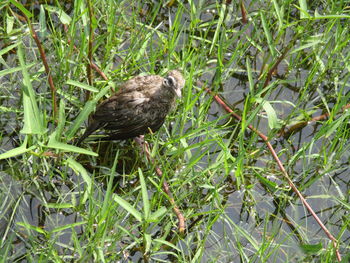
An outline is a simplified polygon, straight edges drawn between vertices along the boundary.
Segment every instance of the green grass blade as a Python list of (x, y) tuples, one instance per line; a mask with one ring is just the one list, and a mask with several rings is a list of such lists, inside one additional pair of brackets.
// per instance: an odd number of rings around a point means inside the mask
[(113, 197), (114, 200), (122, 207), (128, 212), (135, 217), (135, 219), (139, 221), (140, 222), (142, 222), (142, 216), (140, 212), (135, 209), (135, 208), (122, 198), (116, 194), (114, 194)]
[(34, 90), (33, 89), (24, 59), (24, 55), (22, 45), (18, 45), (18, 56), (22, 69), (23, 79), (24, 77), (22, 91), (23, 89), (23, 96), (24, 118), (24, 126), (21, 131), (21, 133), (26, 134), (42, 134), (45, 132), (45, 128), (43, 125), (43, 119), (42, 115), (39, 111)]
[(143, 174), (141, 169), (139, 168), (138, 170), (139, 174), (141, 189), (143, 203), (144, 215), (146, 221), (148, 220), (150, 213), (150, 206), (148, 193), (147, 188)]

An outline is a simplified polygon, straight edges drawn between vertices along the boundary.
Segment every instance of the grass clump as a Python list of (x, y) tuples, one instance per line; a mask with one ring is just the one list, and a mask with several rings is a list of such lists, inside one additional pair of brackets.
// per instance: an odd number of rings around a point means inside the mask
[[(285, 1), (239, 3), (210, 1), (186, 2), (93, 1), (22, 3), (13, 0), (0, 3), (3, 22), (0, 27), (1, 134), (0, 172), (1, 228), (0, 254), (3, 261), (83, 261), (112, 262), (119, 261), (174, 262), (333, 262), (338, 259), (336, 251), (346, 259), (348, 232), (349, 112), (349, 7), (342, 2), (313, 3)], [(113, 93), (122, 82), (138, 74), (163, 74), (174, 68), (182, 69), (186, 81), (183, 97), (158, 133), (145, 135), (151, 146), (150, 155), (154, 162), (149, 161), (143, 151), (131, 140), (123, 142), (86, 141), (81, 148), (73, 146), (70, 142), (82, 134), (89, 115), (99, 101)], [(265, 144), (249, 125), (253, 126), (267, 136), (293, 182), (337, 241), (337, 250), (307, 211), (298, 197), (291, 189)], [(214, 101), (215, 94), (220, 94), (224, 101), (241, 117), (241, 122), (236, 120)], [(186, 220), (186, 233), (179, 233), (174, 207), (178, 207)], [(165, 181), (169, 185), (173, 199), (163, 191)], [(40, 43), (33, 38), (34, 31)]]

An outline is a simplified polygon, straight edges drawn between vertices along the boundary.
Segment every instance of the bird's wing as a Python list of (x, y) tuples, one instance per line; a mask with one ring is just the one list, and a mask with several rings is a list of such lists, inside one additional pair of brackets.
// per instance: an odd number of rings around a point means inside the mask
[(145, 97), (143, 93), (134, 91), (132, 94), (117, 94), (111, 97), (107, 100), (100, 104), (93, 115), (93, 119), (96, 121), (105, 122), (107, 126), (103, 127), (108, 130), (125, 130), (125, 132), (130, 131), (130, 132), (142, 129), (146, 125), (144, 116), (150, 110), (149, 99), (151, 98)]
[(102, 102), (97, 108), (94, 114), (94, 118), (105, 118), (108, 122), (111, 119), (107, 116), (114, 116), (122, 114), (127, 114), (129, 111), (131, 115), (138, 107), (141, 107), (151, 100), (149, 97), (145, 96), (145, 94), (137, 91), (130, 93), (118, 93), (112, 96), (108, 99)]

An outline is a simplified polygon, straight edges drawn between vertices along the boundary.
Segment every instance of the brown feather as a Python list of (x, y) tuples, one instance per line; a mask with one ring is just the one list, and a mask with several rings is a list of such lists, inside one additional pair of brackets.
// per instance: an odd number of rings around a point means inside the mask
[(181, 89), (185, 86), (185, 81), (181, 73), (176, 70), (171, 70), (165, 78), (157, 75), (139, 76), (133, 78), (124, 83), (116, 94), (105, 100), (97, 106), (95, 113), (92, 114), (90, 122), (84, 134), (77, 142), (78, 146), (86, 138), (95, 131), (102, 128), (106, 130), (110, 131), (110, 137), (117, 140), (130, 138), (145, 134), (151, 130), (154, 132), (158, 130), (164, 122), (167, 115), (175, 105), (176, 99), (176, 95), (181, 95)]

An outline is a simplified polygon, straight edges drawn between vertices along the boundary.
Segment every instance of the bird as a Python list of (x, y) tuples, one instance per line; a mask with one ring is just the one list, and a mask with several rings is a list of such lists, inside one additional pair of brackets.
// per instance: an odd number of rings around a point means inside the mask
[(168, 113), (175, 107), (176, 101), (176, 97), (181, 97), (183, 89), (185, 85), (185, 80), (182, 74), (179, 70), (170, 70), (165, 78), (158, 75), (137, 76), (125, 82), (115, 94), (100, 103), (96, 108), (95, 112), (91, 114), (89, 123), (83, 135), (77, 140), (76, 145), (78, 146), (90, 135), (98, 129), (103, 129), (110, 132), (109, 137), (114, 140), (123, 140), (136, 137), (151, 132), (157, 132), (163, 124)]

